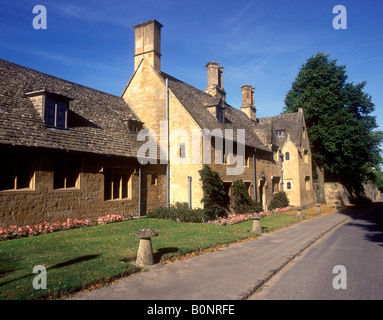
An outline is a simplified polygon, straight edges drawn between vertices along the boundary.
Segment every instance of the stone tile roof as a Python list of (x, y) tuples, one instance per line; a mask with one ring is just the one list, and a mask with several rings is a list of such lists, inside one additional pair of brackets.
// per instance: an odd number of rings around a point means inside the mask
[[(221, 129), (222, 131), (226, 129), (233, 129), (234, 136), (234, 140), (236, 140), (236, 133), (237, 129), (246, 129), (246, 136), (245, 140), (247, 146), (254, 147), (262, 150), (271, 151), (261, 140), (255, 132), (253, 126), (253, 121), (248, 118), (243, 112), (229, 105), (225, 102), (221, 102), (219, 97), (215, 97), (173, 77), (161, 71), (161, 75), (164, 79), (168, 78), (169, 88), (186, 109), (196, 122), (202, 129), (207, 129), (211, 130), (216, 129)], [(207, 107), (218, 105), (222, 103), (225, 108), (225, 123), (220, 122), (208, 111)]]
[[(305, 141), (302, 137), (302, 127), (305, 125), (304, 122), (303, 112), (295, 112), (297, 113), (285, 114), (270, 117), (260, 118), (258, 120), (259, 125), (256, 129), (258, 134), (261, 135), (265, 143), (272, 143), (280, 147), (282, 147), (286, 140), (289, 133), (290, 135), (290, 139), (296, 146), (301, 147), (308, 148), (307, 143), (307, 138)], [(280, 130), (285, 130), (285, 135), (282, 137), (277, 137), (276, 132)]]
[[(139, 119), (122, 98), (46, 74), (0, 59), (0, 144), (65, 150), (130, 157), (136, 157), (139, 144), (137, 140), (137, 134), (129, 133), (125, 120), (129, 118)], [(68, 119), (68, 130), (53, 129), (46, 127), (40, 115), (29, 98), (25, 94), (43, 89), (72, 98), (69, 106)]]

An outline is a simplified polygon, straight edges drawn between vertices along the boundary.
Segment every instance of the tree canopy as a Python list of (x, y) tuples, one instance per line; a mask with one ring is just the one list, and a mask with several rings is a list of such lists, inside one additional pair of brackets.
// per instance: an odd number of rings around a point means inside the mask
[(371, 96), (364, 91), (366, 82), (356, 84), (347, 82), (346, 67), (337, 65), (337, 61), (330, 59), (329, 55), (318, 53), (309, 59), (301, 68), (285, 98), (285, 104), (284, 113), (298, 112), (299, 107), (303, 109), (312, 151), (313, 166), (321, 169), (326, 179), (340, 182), (357, 190), (363, 182), (373, 178), (373, 172), (372, 167), (378, 167), (382, 160), (380, 154), (380, 145), (383, 140), (383, 133), (376, 130), (378, 126), (375, 116), (370, 115), (375, 109)]

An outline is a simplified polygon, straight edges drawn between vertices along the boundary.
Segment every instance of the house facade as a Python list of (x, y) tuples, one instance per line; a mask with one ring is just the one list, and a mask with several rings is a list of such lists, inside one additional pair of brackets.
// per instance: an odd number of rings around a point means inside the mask
[(182, 202), (190, 202), (193, 208), (200, 207), (203, 194), (199, 172), (205, 163), (219, 173), (229, 196), (234, 181), (241, 178), (248, 188), (249, 195), (262, 203), (265, 209), (276, 192), (283, 190), (287, 192), (292, 205), (307, 206), (312, 203), (311, 153), (302, 113), (257, 119), (252, 85), (242, 85), (242, 105), (239, 110), (228, 104), (223, 84), (223, 68), (218, 62), (207, 62), (207, 87), (202, 91), (163, 72), (161, 68), (161, 25), (156, 19), (134, 26), (135, 36), (134, 71), (120, 97), (74, 83), (0, 59), (0, 158), (2, 170), (0, 174), (0, 226), (31, 224), (72, 218), (93, 220), (102, 215), (117, 214), (125, 216), (142, 216), (156, 207)]
[[(177, 202), (191, 202), (193, 207), (200, 207), (203, 193), (198, 171), (206, 164), (218, 172), (225, 185), (227, 193), (231, 196), (231, 187), (236, 179), (242, 179), (248, 187), (249, 195), (262, 203), (265, 209), (276, 192), (284, 190), (288, 193), (292, 205), (306, 206), (313, 203), (311, 169), (311, 155), (302, 112), (297, 115), (283, 115), (273, 118), (257, 119), (254, 98), (254, 88), (250, 85), (242, 85), (242, 105), (240, 110), (229, 105), (226, 101), (226, 94), (223, 84), (223, 67), (217, 62), (206, 63), (207, 77), (207, 85), (204, 91), (198, 89), (163, 72), (161, 68), (161, 30), (163, 26), (156, 19), (134, 26), (135, 34), (134, 72), (121, 96), (148, 128), (156, 141), (164, 142), (158, 161), (169, 159), (169, 204)], [(275, 138), (282, 129), (287, 139)], [(219, 138), (216, 133), (221, 133), (225, 141), (221, 147)], [(226, 148), (226, 141), (234, 146), (231, 151)], [(284, 156), (286, 152), (292, 156), (285, 163)], [(243, 131), (245, 136), (243, 141), (238, 138)], [(164, 134), (168, 122), (169, 136)], [(243, 164), (242, 170), (233, 170)], [(300, 155), (300, 148), (304, 154), (304, 159)], [(190, 198), (190, 179), (192, 193)], [(283, 176), (288, 177), (285, 183)], [(207, 141), (209, 147), (205, 149)]]
[[(166, 205), (160, 186), (164, 177), (161, 167), (152, 168), (141, 166), (137, 160), (137, 151), (140, 145), (137, 139), (137, 130), (142, 124), (126, 103), (121, 98), (26, 68), (0, 59), (1, 84), (0, 89), (0, 159), (2, 170), (0, 174), (0, 226), (22, 225), (61, 220), (72, 218), (94, 220), (106, 214), (119, 214), (125, 216), (136, 216), (159, 205)], [(157, 178), (156, 184), (151, 181), (151, 170), (156, 170)]]

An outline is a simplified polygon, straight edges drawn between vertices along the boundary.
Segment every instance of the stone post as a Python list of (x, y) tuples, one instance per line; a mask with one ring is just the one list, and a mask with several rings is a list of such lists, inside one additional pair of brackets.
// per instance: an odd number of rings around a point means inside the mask
[(252, 231), (254, 233), (261, 233), (259, 234), (263, 233), (262, 227), (260, 222), (260, 218), (257, 216), (253, 216), (255, 217), (251, 217), (251, 220), (253, 220), (253, 224)]
[(300, 207), (295, 208), (297, 209), (296, 219), (297, 218), (299, 220), (303, 219), (302, 218), (302, 212)]
[(322, 213), (321, 209), (321, 205), (322, 204), (318, 203), (316, 205), (316, 212), (317, 214), (321, 214)]
[(148, 266), (153, 264), (153, 253), (152, 249), (151, 238), (154, 237), (158, 236), (158, 232), (155, 231), (149, 228), (145, 228), (147, 229), (142, 229), (135, 233), (135, 236), (139, 237), (140, 239), (136, 262), (137, 266), (142, 267)]

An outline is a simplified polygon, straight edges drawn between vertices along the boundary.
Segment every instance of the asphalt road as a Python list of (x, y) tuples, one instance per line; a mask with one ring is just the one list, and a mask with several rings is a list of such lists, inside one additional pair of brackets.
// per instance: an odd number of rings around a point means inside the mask
[(300, 256), (291, 262), (258, 292), (252, 295), (248, 300), (357, 300), (383, 300), (383, 202), (376, 206), (358, 215), (347, 223), (340, 226), (320, 240)]

